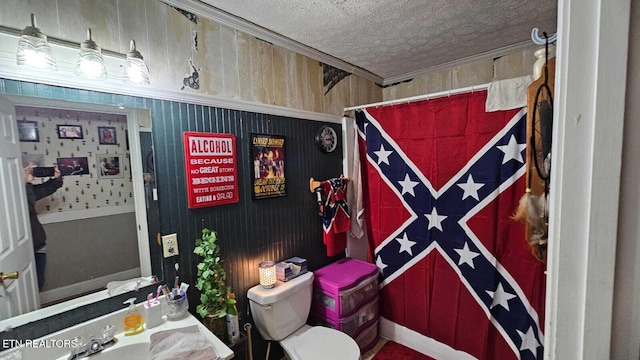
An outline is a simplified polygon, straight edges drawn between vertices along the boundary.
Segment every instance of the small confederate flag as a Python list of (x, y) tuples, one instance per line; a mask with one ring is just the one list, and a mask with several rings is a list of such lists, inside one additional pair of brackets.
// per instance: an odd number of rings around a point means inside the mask
[(350, 228), (350, 217), (346, 201), (347, 195), (347, 180), (343, 178), (334, 178), (322, 182), (321, 185), (324, 201), (323, 224), (323, 239), (324, 243), (327, 247), (327, 256), (336, 256), (346, 249), (346, 233)]
[(413, 343), (427, 344), (421, 350), (429, 355), (429, 347), (436, 343), (446, 358), (513, 359), (542, 359), (543, 355), (544, 265), (532, 257), (526, 244), (522, 225), (509, 219), (524, 191), (526, 114), (524, 110), (485, 113), (486, 91), (420, 102), (366, 110), (356, 114), (360, 137), (363, 184), (368, 231), (372, 257), (382, 273), (381, 316), (414, 335)]

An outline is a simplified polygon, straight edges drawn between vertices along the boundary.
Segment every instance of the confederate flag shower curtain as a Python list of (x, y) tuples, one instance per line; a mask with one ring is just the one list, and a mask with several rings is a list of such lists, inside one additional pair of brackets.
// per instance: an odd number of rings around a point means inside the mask
[(544, 266), (532, 256), (524, 239), (524, 227), (510, 218), (525, 190), (525, 109), (485, 113), (486, 92), (483, 91), (406, 104), (368, 109), (356, 113), (359, 137), (365, 213), (373, 262), (377, 264), (382, 275), (380, 315), (403, 331), (403, 338), (393, 340), (415, 344), (442, 358), (517, 359), (542, 359), (545, 285)]

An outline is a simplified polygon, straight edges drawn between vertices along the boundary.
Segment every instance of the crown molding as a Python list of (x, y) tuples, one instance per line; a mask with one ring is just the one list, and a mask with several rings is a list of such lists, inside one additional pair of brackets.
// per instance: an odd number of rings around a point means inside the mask
[(396, 76), (390, 77), (384, 79), (382, 85), (385, 86), (393, 85), (404, 81), (411, 80), (421, 75), (437, 71), (450, 69), (459, 66), (478, 61), (489, 59), (493, 59), (516, 52), (535, 47), (536, 45), (529, 40), (521, 42), (471, 56), (455, 60), (429, 67), (411, 72)]
[(231, 27), (255, 37), (283, 47), (298, 53), (358, 76), (368, 79), (382, 85), (383, 78), (369, 71), (349, 63), (313, 48), (274, 32), (241, 18), (216, 8), (199, 0), (159, 0), (167, 4), (198, 15)]

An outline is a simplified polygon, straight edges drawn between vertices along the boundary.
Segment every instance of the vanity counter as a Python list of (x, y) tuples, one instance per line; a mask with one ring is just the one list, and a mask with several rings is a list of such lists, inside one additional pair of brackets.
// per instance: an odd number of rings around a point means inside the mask
[[(151, 329), (147, 329), (140, 334), (129, 336), (124, 336), (122, 324), (127, 309), (124, 309), (85, 323), (79, 324), (30, 342), (21, 342), (22, 347), (8, 350), (0, 353), (0, 360), (7, 359), (40, 360), (55, 360), (60, 359), (67, 360), (72, 350), (71, 343), (76, 336), (83, 336), (86, 342), (93, 335), (97, 338), (101, 336), (101, 329), (106, 325), (115, 325), (115, 336), (118, 340), (116, 344), (98, 353), (85, 358), (89, 360), (98, 358), (107, 360), (122, 360), (123, 348), (127, 347), (133, 351), (137, 351), (150, 345), (151, 335), (162, 331), (197, 326), (216, 351), (221, 359), (231, 359), (234, 355), (233, 351), (212, 333), (196, 318), (190, 314), (185, 318), (177, 321), (167, 321)], [(17, 356), (16, 352), (22, 352), (22, 357)], [(11, 341), (11, 339), (3, 339), (3, 341)], [(110, 356), (110, 352), (115, 356)]]

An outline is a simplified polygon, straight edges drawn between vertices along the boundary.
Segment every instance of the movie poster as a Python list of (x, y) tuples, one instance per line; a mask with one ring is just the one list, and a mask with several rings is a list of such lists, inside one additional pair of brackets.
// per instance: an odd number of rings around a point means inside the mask
[(286, 162), (285, 151), (285, 137), (278, 135), (256, 134), (251, 134), (251, 152), (253, 163), (253, 198), (258, 199), (282, 196), (286, 196), (285, 166)]

